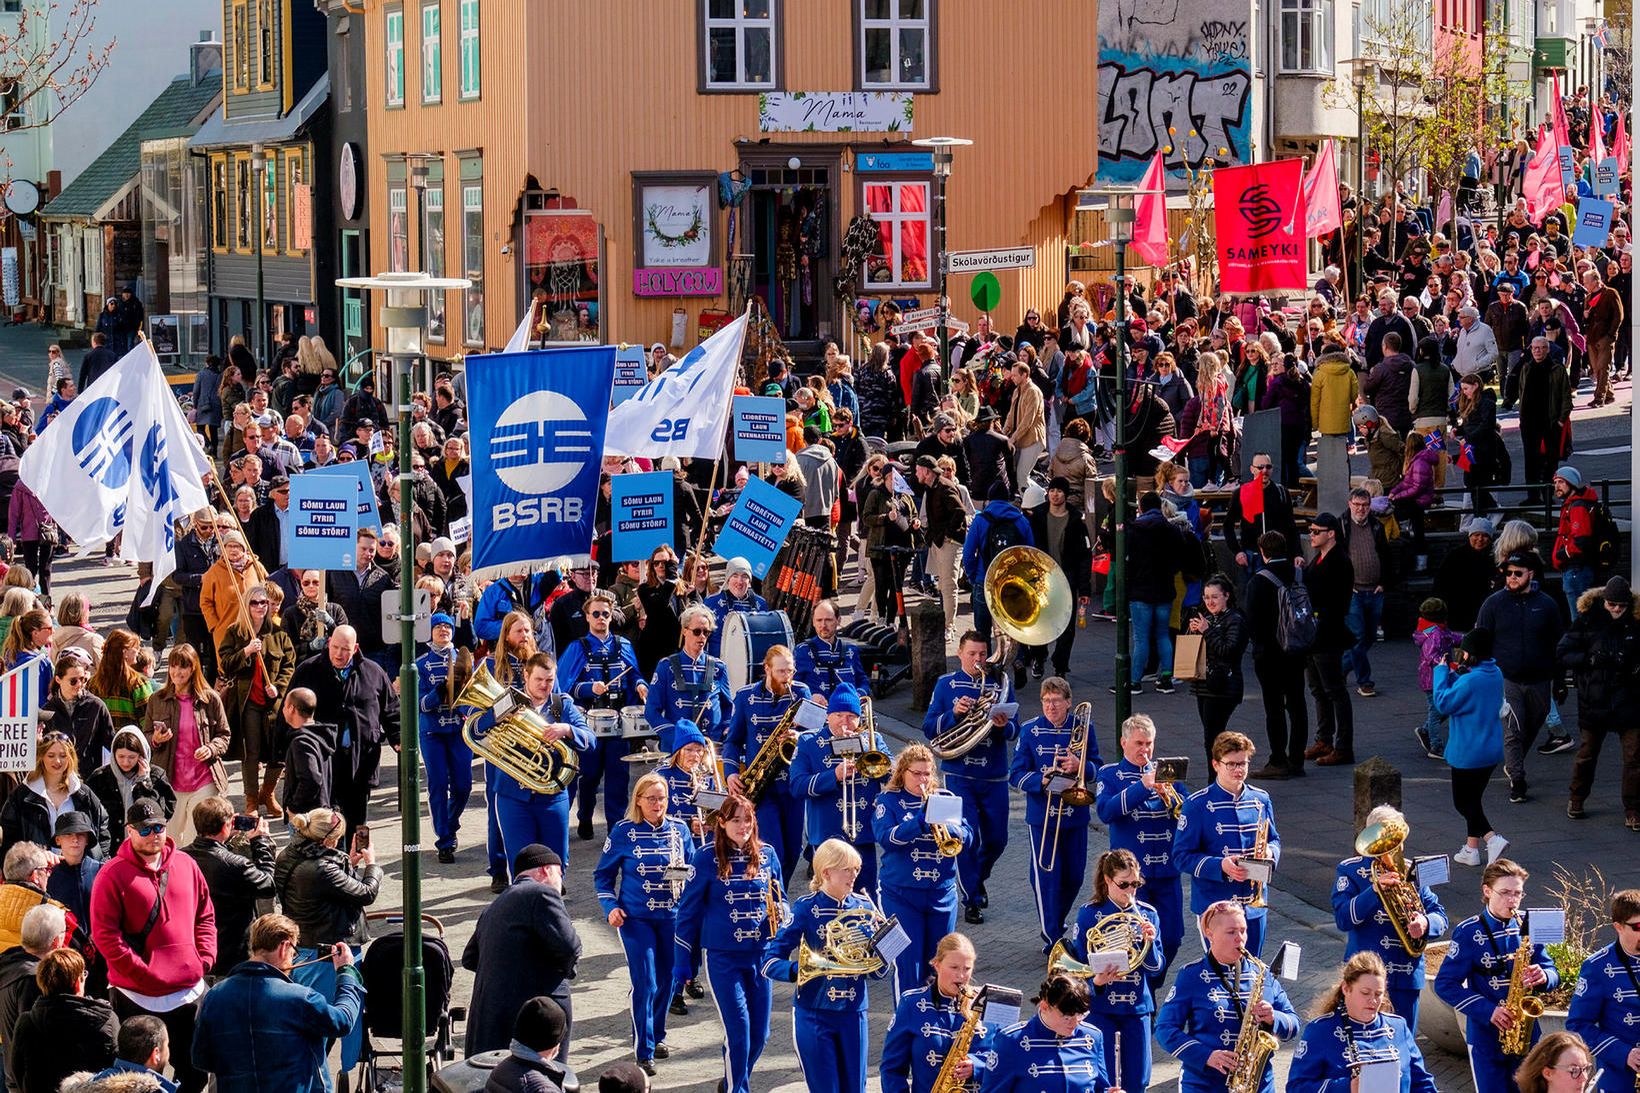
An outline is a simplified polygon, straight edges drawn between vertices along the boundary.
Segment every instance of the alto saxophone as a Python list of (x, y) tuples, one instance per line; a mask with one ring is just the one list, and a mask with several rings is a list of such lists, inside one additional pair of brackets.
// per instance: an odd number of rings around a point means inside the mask
[[(1227, 1093), (1256, 1093), (1260, 1088), (1264, 1071), (1279, 1042), (1274, 1034), (1262, 1028), (1254, 1010), (1262, 1000), (1269, 968), (1243, 948), (1240, 956), (1254, 965), (1256, 973), (1251, 990), (1248, 996), (1242, 1022), (1234, 1049), (1235, 1063), (1226, 1080)], [(1239, 964), (1235, 984), (1239, 986)]]
[(1531, 944), (1527, 935), (1522, 931), (1519, 948), (1515, 951), (1508, 993), (1501, 1006), (1515, 1019), (1512, 1026), (1500, 1034), (1499, 1043), (1503, 1055), (1523, 1056), (1530, 1045), (1533, 1026), (1545, 1009), (1543, 1001), (1531, 994), (1524, 981), (1525, 969), (1531, 965)]
[[(956, 1077), (956, 1071), (966, 1060), (981, 1020), (981, 1011), (975, 1004), (979, 991), (963, 988), (960, 997), (961, 1010), (964, 1015), (964, 1022), (953, 1036), (951, 1045), (931, 1086), (930, 1093), (964, 1093), (971, 1088), (972, 1078), (960, 1079)], [(937, 986), (930, 991), (938, 990)]]

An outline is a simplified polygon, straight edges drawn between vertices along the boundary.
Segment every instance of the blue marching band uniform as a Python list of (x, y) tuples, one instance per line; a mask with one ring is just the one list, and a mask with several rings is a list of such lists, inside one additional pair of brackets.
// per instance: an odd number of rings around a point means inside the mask
[[(797, 1055), (808, 1089), (845, 1093), (865, 1093), (869, 1048), (867, 1019), (869, 1003), (867, 978), (886, 978), (890, 970), (887, 963), (869, 976), (817, 976), (796, 989), (794, 1000), (793, 1037)], [(796, 953), (801, 939), (816, 951), (824, 947), (824, 929), (842, 910), (875, 908), (868, 896), (855, 892), (838, 901), (821, 890), (800, 898), (791, 905), (791, 918), (765, 946), (759, 972), (771, 981), (796, 982), (798, 963), (788, 957)]]
[(1090, 1011), (1087, 1020), (1101, 1030), (1105, 1043), (1105, 1068), (1110, 1074), (1116, 1074), (1116, 1032), (1121, 1034), (1120, 1074), (1130, 1090), (1147, 1090), (1152, 1066), (1152, 1016), (1155, 1010), (1151, 981), (1162, 974), (1164, 957), (1160, 945), (1160, 921), (1155, 908), (1138, 899), (1126, 910), (1109, 899), (1098, 903), (1089, 902), (1082, 907), (1064, 940), (1072, 956), (1085, 963), (1089, 957), (1087, 934), (1108, 917), (1129, 910), (1147, 920), (1156, 932), (1157, 942), (1149, 945), (1139, 966), (1101, 987), (1090, 980)]
[[(1025, 795), (1025, 815), (1032, 849), (1028, 869), (1045, 954), (1064, 934), (1065, 923), (1077, 901), (1086, 874), (1087, 842), (1090, 807), (1067, 805), (1059, 794), (1048, 795), (1043, 779), (1056, 769), (1057, 759), (1068, 752), (1074, 714), (1068, 714), (1063, 724), (1055, 725), (1044, 714), (1022, 724), (1009, 771), (1009, 783)], [(1088, 771), (1090, 776), (1098, 770), (1100, 762), (1095, 732), (1091, 724), (1088, 733)], [(1044, 842), (1047, 828), (1055, 828), (1058, 852), (1049, 851)], [(1053, 869), (1043, 868), (1042, 859), (1052, 856)]]
[[(1347, 936), (1346, 959), (1363, 950), (1375, 952), (1383, 961), (1387, 972), (1387, 991), (1395, 1012), (1416, 1030), (1419, 999), (1426, 980), (1425, 963), (1422, 956), (1410, 954), (1401, 942), (1382, 898), (1371, 882), (1372, 858), (1357, 855), (1338, 864), (1331, 905), (1336, 924)], [(1410, 876), (1402, 876), (1402, 884), (1416, 884), (1428, 923), (1425, 939), (1432, 940), (1445, 934), (1449, 924), (1446, 911), (1433, 891)]]
[(721, 876), (715, 846), (706, 846), (694, 852), (693, 871), (678, 908), (676, 931), (676, 967), (703, 963), (724, 1032), (724, 1060), (726, 1093), (750, 1093), (750, 1076), (768, 1040), (772, 1005), (772, 982), (758, 970), (769, 934), (768, 907), (771, 886), (778, 892), (782, 882), (781, 866), (772, 846), (760, 845), (755, 876), (746, 875), (751, 856), (748, 850), (736, 848), (728, 856), (726, 878)]
[(795, 679), (808, 687), (815, 695), (827, 697), (839, 683), (850, 683), (862, 697), (871, 697), (870, 679), (865, 669), (857, 648), (838, 637), (829, 643), (815, 635), (798, 644), (794, 650)]
[[(1180, 1093), (1219, 1093), (1227, 1088), (1226, 1076), (1206, 1063), (1215, 1050), (1233, 1051), (1247, 1007), (1258, 1000), (1251, 997), (1258, 971), (1251, 961), (1240, 959), (1234, 967), (1221, 966), (1209, 953), (1181, 967), (1156, 1017), (1156, 1040), (1182, 1063)], [(1289, 1040), (1299, 1034), (1299, 1020), (1281, 984), (1273, 974), (1265, 976), (1262, 998), (1274, 1008), (1274, 1024), (1268, 1029), (1280, 1040)], [(1259, 1091), (1267, 1093), (1274, 1089), (1273, 1066), (1266, 1065)]]
[(708, 739), (721, 743), (728, 726), (732, 710), (732, 696), (729, 691), (727, 668), (717, 656), (704, 652), (696, 659), (680, 651), (664, 657), (657, 666), (645, 704), (645, 717), (652, 731), (658, 732), (664, 726), (683, 720), (693, 721)]
[(747, 613), (759, 613), (767, 610), (767, 601), (760, 595), (751, 592), (745, 598), (738, 598), (731, 594), (726, 587), (707, 597), (703, 601), (704, 606), (712, 612), (715, 618), (715, 625), (711, 634), (708, 638), (707, 653), (714, 658), (720, 658), (723, 654), (721, 648), (724, 623), (729, 614), (736, 612)]
[(670, 866), (689, 866), (690, 833), (684, 824), (669, 816), (658, 825), (621, 819), (607, 836), (594, 876), (597, 898), (606, 917), (618, 908), (626, 915), (618, 932), (626, 957), (632, 984), (631, 1002), (634, 1050), (638, 1061), (653, 1061), (657, 1046), (664, 1043), (670, 992), (664, 989), (673, 979), (678, 894), (667, 874)]
[[(911, 941), (896, 958), (894, 968), (896, 995), (903, 994), (924, 977), (940, 940), (955, 930), (959, 903), (955, 857), (947, 857), (939, 848), (931, 826), (925, 819), (925, 799), (903, 790), (883, 790), (876, 798), (872, 827), (881, 856), (879, 867), (879, 898), (884, 914), (897, 919)], [(971, 834), (961, 821), (949, 826), (949, 835), (966, 845)]]
[[(1014, 716), (1002, 727), (993, 727), (985, 739), (961, 757), (940, 760), (945, 786), (963, 800), (963, 818), (973, 834), (957, 862), (962, 901), (973, 909), (986, 906), (985, 883), (1007, 846), (1009, 813), (1008, 746), (1019, 734), (1018, 718)], [(997, 693), (997, 703), (1014, 702), (1013, 684), (1006, 678), (994, 683), (983, 673), (977, 680), (964, 671), (946, 674), (937, 683), (921, 730), (930, 741), (956, 725), (961, 719), (954, 711), (955, 702), (962, 697), (979, 699), (983, 691)]]
[[(640, 678), (635, 648), (626, 638), (613, 634), (602, 640), (589, 633), (570, 642), (558, 659), (558, 682), (580, 709), (620, 711), (621, 707), (640, 704), (639, 690)], [(624, 816), (629, 794), (629, 766), (622, 758), (628, 754), (630, 741), (618, 735), (595, 739), (593, 746), (582, 755), (578, 783), (577, 815), (582, 829), (590, 825), (600, 784), (602, 789), (606, 826), (612, 828)], [(611, 684), (602, 695), (594, 692), (594, 683)]]
[[(442, 852), (452, 852), (456, 849), (461, 817), (469, 802), (473, 784), (472, 770), (473, 754), (462, 736), (463, 714), (449, 697), (450, 678), (458, 652), (454, 646), (432, 647), (415, 661), (418, 684), (419, 736), (421, 756), (426, 769), (429, 812), (435, 835), (435, 848)], [(434, 615), (434, 625), (440, 624), (440, 615)], [(453, 626), (447, 615), (442, 618)]]
[(1399, 1014), (1379, 1013), (1369, 1022), (1357, 1022), (1341, 1010), (1310, 1021), (1293, 1056), (1286, 1085), (1287, 1093), (1349, 1093), (1354, 1068), (1369, 1063), (1394, 1062), (1400, 1070), (1400, 1093), (1437, 1093), (1437, 1087), (1424, 1062), (1411, 1023)]
[(1104, 1036), (1097, 1027), (1084, 1021), (1068, 1037), (1059, 1037), (1046, 1026), (1038, 1014), (1029, 1019), (1002, 1029), (993, 1036), (991, 1041), (996, 1063), (985, 1072), (981, 1093), (1104, 1093), (1113, 1083), (1105, 1063)]
[(1640, 1076), (1629, 1064), (1629, 1054), (1640, 1046), (1640, 957), (1629, 957), (1618, 943), (1613, 943), (1586, 958), (1580, 969), (1579, 977), (1568, 1012), (1567, 1029), (1581, 1036), (1594, 1055), (1597, 1067), (1604, 1070), (1597, 1088), (1603, 1093), (1633, 1093), (1640, 1085)]
[(1265, 930), (1267, 907), (1253, 905), (1259, 890), (1254, 881), (1231, 882), (1222, 871), (1222, 857), (1251, 856), (1261, 823), (1267, 823), (1267, 857), (1279, 864), (1280, 846), (1271, 799), (1266, 791), (1246, 784), (1239, 795), (1232, 795), (1215, 781), (1187, 797), (1179, 818), (1172, 851), (1173, 865), (1178, 871), (1193, 876), (1191, 910), (1198, 917), (1215, 902), (1228, 899), (1242, 905), (1247, 920), (1247, 952), (1260, 957)]
[[(776, 696), (769, 691), (766, 679), (742, 689), (734, 696), (733, 711), (723, 749), (724, 766), (731, 773), (737, 773), (754, 759), (792, 703), (809, 699), (811, 692), (803, 683), (794, 682), (786, 695)], [(781, 772), (757, 802), (756, 813), (760, 838), (774, 849), (779, 858), (783, 876), (790, 876), (802, 852), (804, 843), (804, 802), (792, 791), (789, 769)], [(802, 730), (794, 725), (793, 730), (801, 734)]]
[[(885, 1039), (880, 1070), (881, 1093), (928, 1093), (952, 1049), (955, 1036), (965, 1023), (960, 999), (945, 996), (934, 981), (901, 994)], [(996, 1064), (996, 1054), (988, 1044), (997, 1027), (980, 1020), (966, 1054), (975, 1069), (971, 1081), (980, 1082)]]
[[(523, 785), (507, 772), (489, 763), (486, 769), (486, 784), (493, 787), (494, 811), (507, 861), (512, 862), (522, 848), (533, 843), (540, 843), (555, 851), (567, 865), (569, 858), (569, 822), (571, 789), (549, 794), (536, 792)], [(565, 723), (573, 730), (564, 742), (583, 756), (592, 746), (593, 739), (585, 718), (567, 695), (555, 691), (538, 709), (549, 723)]]
[[(1437, 995), (1464, 1015), (1472, 1074), (1477, 1090), (1515, 1090), (1513, 1075), (1522, 1057), (1505, 1054), (1501, 1051), (1499, 1030), (1491, 1023), (1493, 1010), (1508, 996), (1515, 954), (1520, 947), (1519, 918), (1500, 922), (1483, 908), (1481, 913), (1461, 922), (1453, 931), (1450, 947), (1437, 975), (1435, 988)], [(1533, 943), (1530, 961), (1544, 970), (1548, 978), (1540, 990), (1554, 990), (1560, 983), (1554, 963), (1541, 945)], [(1541, 1036), (1541, 1025), (1534, 1023), (1531, 1044)]]
[[(1140, 768), (1123, 758), (1099, 768), (1095, 810), (1099, 820), (1108, 826), (1110, 849), (1126, 849), (1136, 856), (1143, 881), (1137, 897), (1155, 909), (1158, 918), (1162, 961), (1161, 971), (1151, 977), (1151, 989), (1158, 992), (1167, 970), (1172, 964), (1184, 936), (1182, 881), (1171, 854), (1179, 820), (1160, 793), (1141, 784), (1142, 774), (1154, 770), (1154, 763)], [(1181, 805), (1191, 792), (1185, 782), (1177, 781), (1170, 784), (1176, 801)]]
[[(881, 784), (856, 768), (848, 779), (851, 801), (844, 802), (841, 782), (834, 769), (843, 759), (834, 753), (834, 735), (829, 725), (801, 735), (790, 771), (792, 791), (805, 801), (806, 837), (810, 845), (816, 847), (832, 837), (851, 844), (862, 856), (862, 869), (857, 883), (867, 892), (877, 888), (878, 868), (872, 819)], [(831, 710), (853, 703), (853, 712), (859, 713), (858, 700), (851, 689), (840, 688), (832, 695)], [(864, 747), (888, 754), (882, 735), (861, 733), (858, 737), (869, 740)], [(845, 815), (845, 803), (851, 806)]]

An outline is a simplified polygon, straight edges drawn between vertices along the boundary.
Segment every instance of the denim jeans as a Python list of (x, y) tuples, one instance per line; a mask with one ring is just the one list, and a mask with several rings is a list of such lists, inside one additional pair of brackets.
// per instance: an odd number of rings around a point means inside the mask
[(1143, 677), (1144, 669), (1153, 648), (1157, 655), (1157, 674), (1159, 678), (1171, 678), (1173, 652), (1169, 624), (1172, 605), (1170, 601), (1162, 604), (1131, 602), (1129, 608), (1132, 631), (1132, 649), (1131, 682), (1138, 683)]
[(1385, 593), (1367, 589), (1353, 591), (1346, 623), (1357, 643), (1345, 653), (1344, 665), (1346, 672), (1354, 670), (1357, 686), (1371, 686), (1374, 682), (1369, 652), (1376, 639), (1376, 632), (1381, 619)]
[(1435, 711), (1432, 693), (1426, 695), (1428, 707), (1423, 729), (1430, 742), (1430, 750), (1438, 754), (1443, 754), (1448, 732), (1448, 717)]
[(1577, 615), (1577, 602), (1582, 593), (1595, 584), (1595, 573), (1593, 568), (1585, 565), (1571, 565), (1562, 571), (1562, 589), (1573, 616)]

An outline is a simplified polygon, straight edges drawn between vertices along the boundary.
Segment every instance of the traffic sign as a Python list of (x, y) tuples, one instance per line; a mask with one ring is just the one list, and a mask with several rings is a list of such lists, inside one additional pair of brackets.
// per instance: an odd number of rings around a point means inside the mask
[(916, 322), (925, 319), (937, 318), (940, 312), (939, 306), (931, 306), (901, 313), (901, 323)]
[(946, 324), (946, 328), (961, 333), (965, 333), (969, 332), (970, 328), (969, 324), (964, 321), (954, 317), (948, 317)]
[(967, 274), (987, 270), (1022, 268), (1032, 268), (1035, 264), (1035, 247), (1021, 247), (947, 252), (945, 259), (947, 274)]
[(996, 308), (1001, 299), (1001, 285), (993, 272), (983, 271), (977, 275), (971, 285), (971, 298), (975, 306), (983, 312), (990, 312)]

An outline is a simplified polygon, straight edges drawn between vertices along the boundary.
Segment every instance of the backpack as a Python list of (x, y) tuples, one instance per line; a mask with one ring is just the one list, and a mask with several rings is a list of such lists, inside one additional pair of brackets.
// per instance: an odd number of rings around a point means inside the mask
[(1285, 653), (1294, 654), (1307, 652), (1316, 640), (1318, 624), (1307, 588), (1301, 579), (1286, 584), (1269, 569), (1259, 571), (1259, 576), (1266, 577), (1278, 587), (1276, 631), (1277, 643)]
[(1621, 541), (1618, 526), (1608, 506), (1602, 500), (1579, 502), (1585, 505), (1589, 513), (1591, 529), (1590, 537), (1592, 541), (1591, 559), (1596, 569), (1602, 571), (1612, 569), (1620, 559)]
[(997, 557), (1003, 550), (1016, 545), (1024, 545), (1024, 540), (1015, 521), (1011, 520), (1005, 522), (993, 517), (988, 517), (989, 523), (983, 545), (982, 556), (987, 563)]

